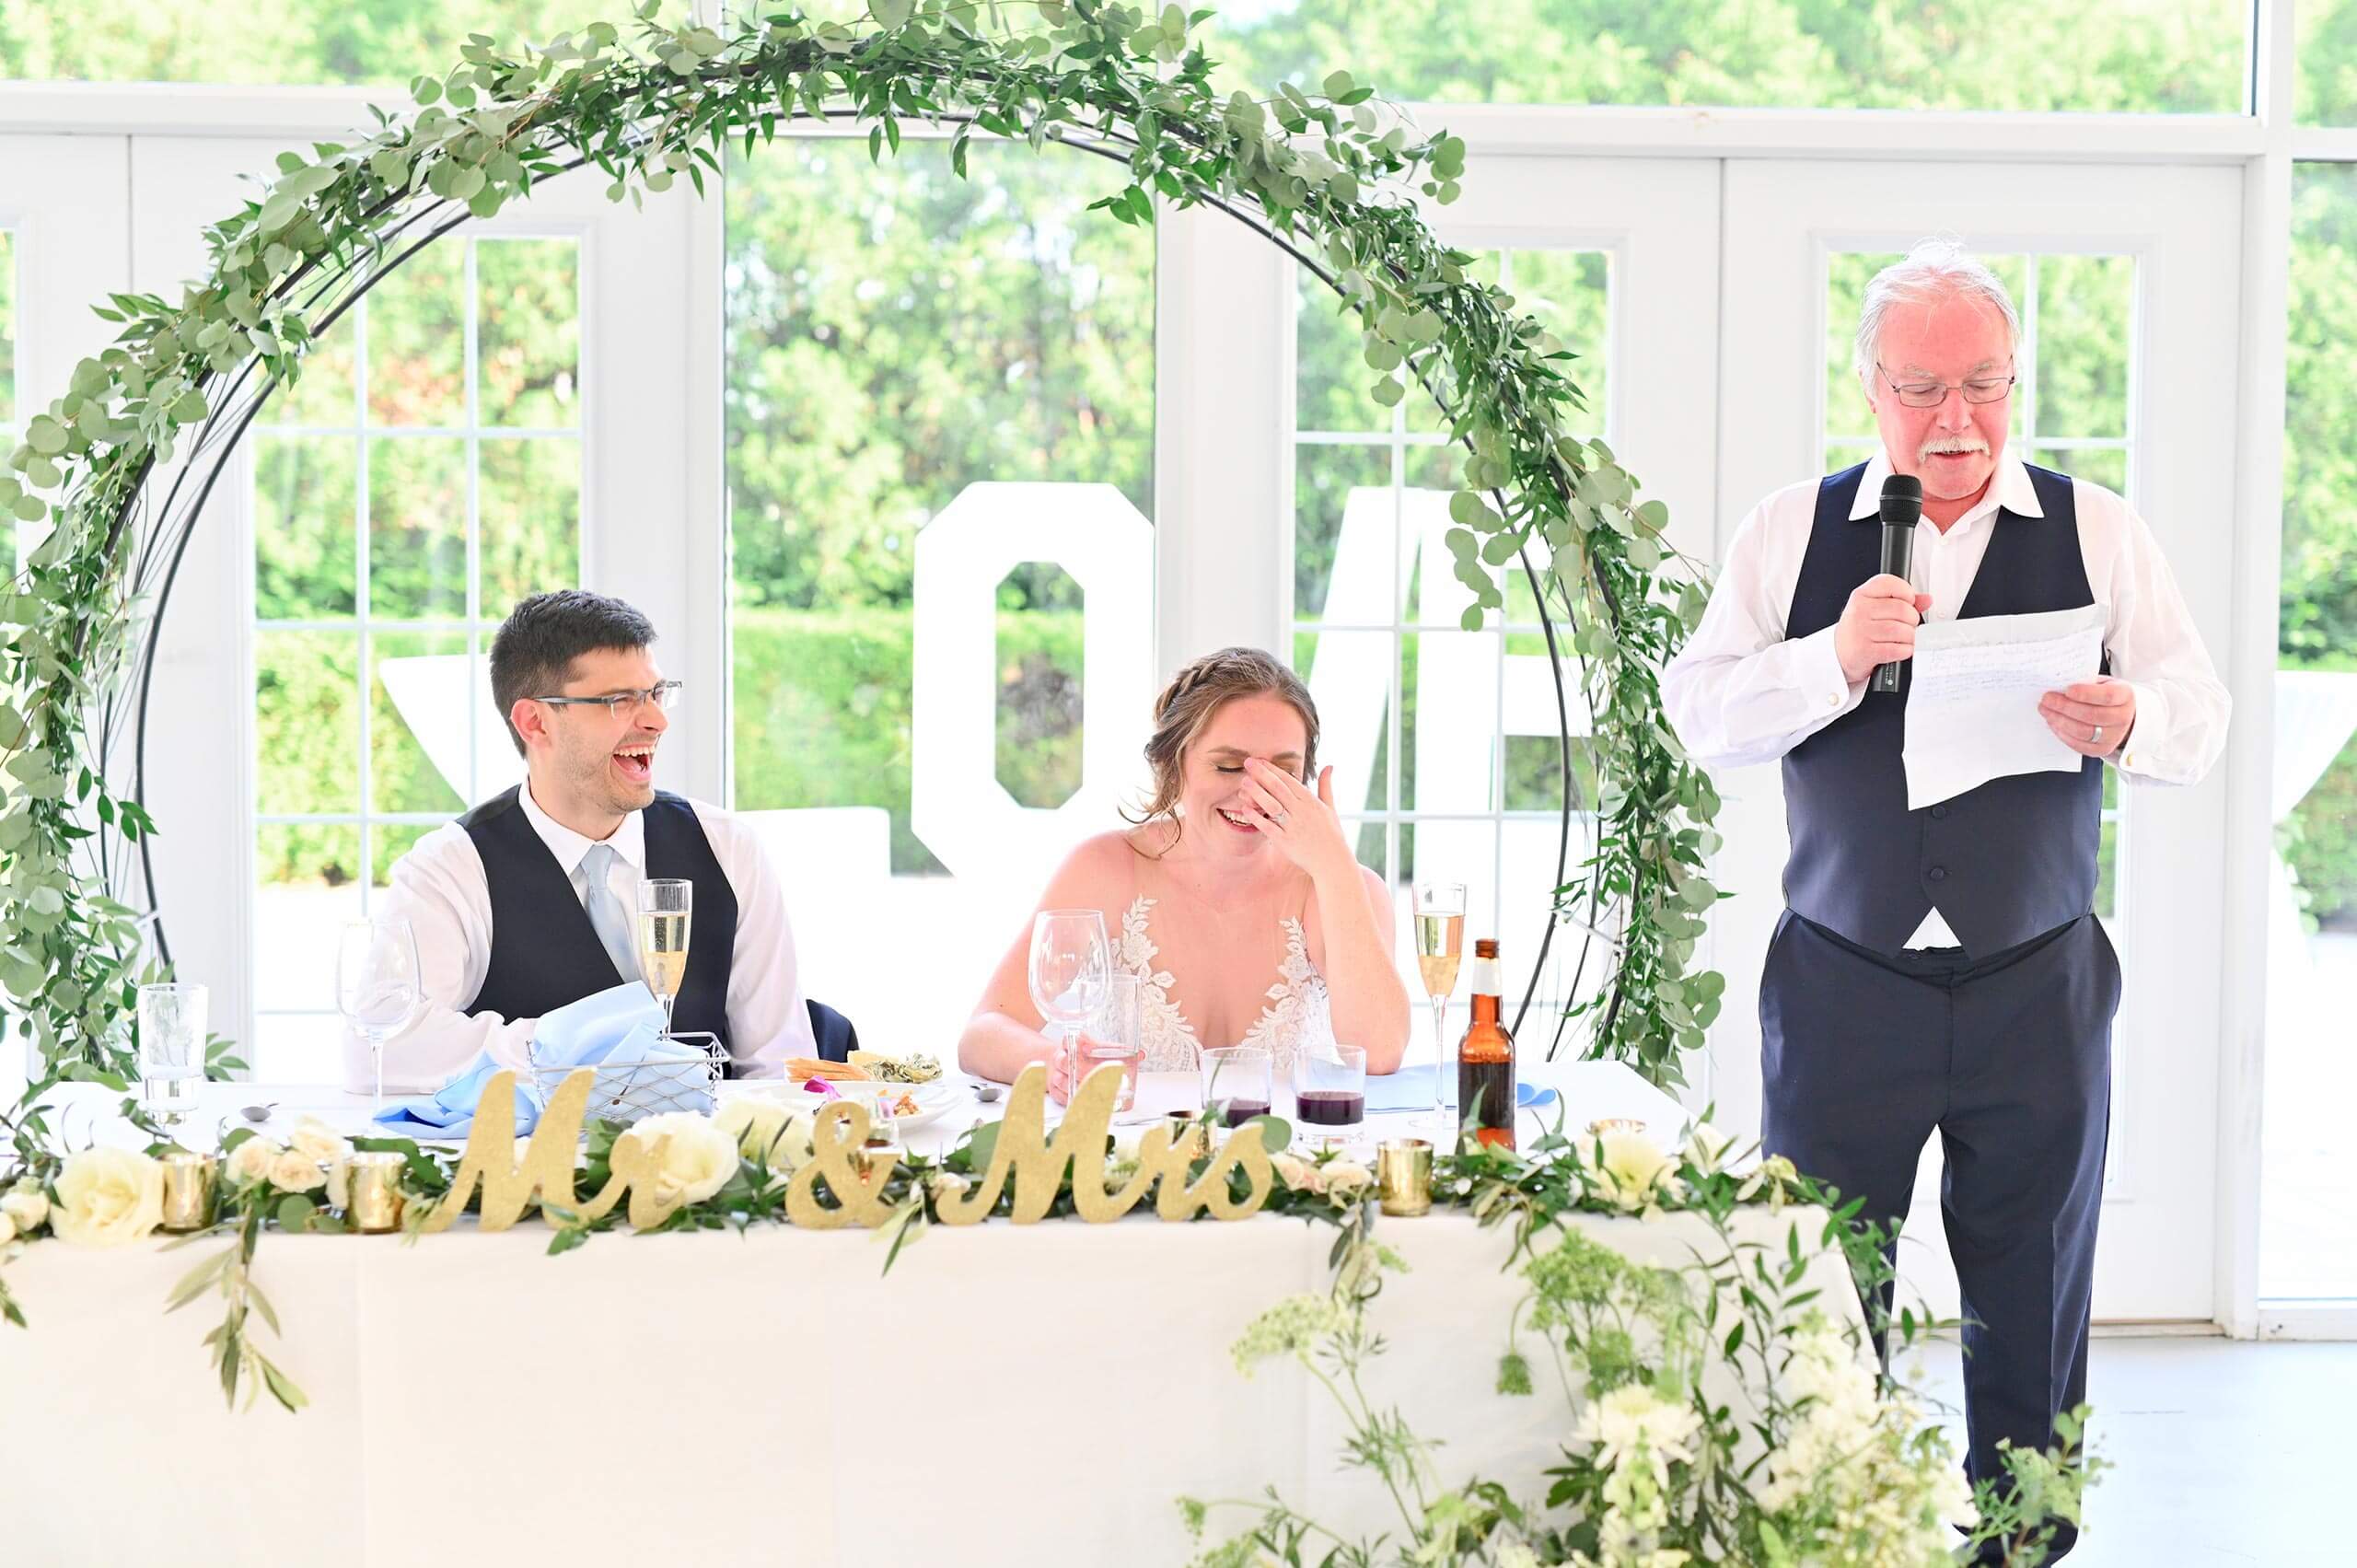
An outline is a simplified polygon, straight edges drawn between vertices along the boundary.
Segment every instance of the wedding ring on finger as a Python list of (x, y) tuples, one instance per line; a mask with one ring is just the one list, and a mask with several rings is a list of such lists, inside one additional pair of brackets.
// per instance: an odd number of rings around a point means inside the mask
[(2103, 726), (2098, 725), (2094, 726), (2090, 743), (2099, 743), (2103, 738)]
[(1271, 819), (1277, 825), (1283, 826), (1288, 820), (1288, 813), (1281, 808), (1271, 814)]

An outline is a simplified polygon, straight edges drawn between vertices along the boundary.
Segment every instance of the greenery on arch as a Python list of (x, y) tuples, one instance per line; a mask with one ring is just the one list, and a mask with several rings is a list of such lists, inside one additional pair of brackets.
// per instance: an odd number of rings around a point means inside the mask
[(1669, 1083), (1718, 1006), (1720, 977), (1689, 970), (1714, 889), (1704, 872), (1718, 799), (1659, 721), (1656, 671), (1702, 609), (1700, 587), (1664, 579), (1666, 515), (1602, 445), (1569, 435), (1581, 393), (1564, 371), (1571, 354), (1426, 227), (1413, 196), (1450, 202), (1465, 169), (1461, 139), (1420, 132), (1345, 72), (1261, 98), (1218, 94), (1192, 31), (1209, 13), (1039, 0), (1024, 26), (969, 0), (877, 0), (862, 29), (784, 11), (733, 34), (660, 23), (649, 0), (630, 39), (605, 22), (517, 55), (477, 34), (452, 72), (413, 84), (418, 108), (355, 142), (283, 155), (268, 193), (207, 229), (211, 270), (180, 296), (117, 295), (100, 313), (122, 325), (114, 345), (76, 367), (67, 391), (29, 419), (0, 487), (0, 506), (49, 529), (0, 603), (13, 638), (0, 668), (0, 746), (9, 784), (0, 817), (0, 976), (52, 1077), (121, 1076), (147, 916), (123, 900), (152, 822), (141, 807), (137, 717), (154, 650), (151, 617), (223, 460), (273, 389), (297, 379), (306, 352), (369, 287), (454, 226), (526, 198), (538, 181), (594, 165), (618, 202), (688, 180), (700, 191), (732, 143), (749, 151), (799, 117), (856, 121), (878, 159), (918, 121), (950, 128), (955, 166), (976, 136), (1071, 146), (1120, 166), (1125, 178), (1097, 205), (1120, 223), (1152, 225), (1159, 206), (1214, 206), (1260, 229), (1331, 286), (1358, 316), (1375, 400), (1395, 404), (1412, 377), (1441, 403), (1466, 451), (1449, 543), (1480, 619), (1503, 605), (1498, 572), (1527, 573), (1592, 713), (1601, 788), (1585, 855), (1565, 863), (1560, 903), (1608, 979), (1577, 1006), (1588, 1049)]

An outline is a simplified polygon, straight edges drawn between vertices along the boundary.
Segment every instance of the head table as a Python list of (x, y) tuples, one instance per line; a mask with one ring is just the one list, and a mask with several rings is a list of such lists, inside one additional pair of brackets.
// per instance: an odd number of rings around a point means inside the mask
[[(467, 1224), (430, 1237), (267, 1235), (254, 1266), (284, 1326), (264, 1347), (310, 1397), (308, 1411), (227, 1412), (200, 1342), (218, 1315), (205, 1301), (167, 1318), (166, 1294), (216, 1239), (168, 1254), (155, 1242), (108, 1252), (38, 1244), (8, 1268), (30, 1330), (0, 1327), (0, 1558), (27, 1564), (432, 1564), (636, 1561), (703, 1564), (1179, 1563), (1190, 1553), (1176, 1497), (1253, 1499), (1272, 1482), (1295, 1504), (1355, 1536), (1390, 1522), (1380, 1488), (1336, 1462), (1342, 1422), (1315, 1381), (1289, 1362), (1239, 1375), (1228, 1349), (1248, 1321), (1284, 1295), (1327, 1288), (1332, 1230), (1289, 1218), (1169, 1225), (1143, 1212), (1105, 1226), (1065, 1221), (930, 1229), (883, 1272), (886, 1250), (869, 1233), (788, 1229), (637, 1237), (620, 1229), (555, 1259), (538, 1220), (493, 1235)], [(1445, 1483), (1479, 1471), (1535, 1497), (1570, 1416), (1550, 1378), (1518, 1400), (1492, 1391), (1520, 1281), (1505, 1272), (1510, 1236), (1438, 1213), (1376, 1225), (1407, 1263), (1370, 1309), (1390, 1349), (1374, 1364), (1371, 1395), (1438, 1440)], [(1667, 1144), (1686, 1121), (1676, 1103), (1617, 1063), (1526, 1064), (1564, 1101), (1523, 1117), (1526, 1142), (1560, 1112), (1573, 1131), (1600, 1117), (1636, 1117)], [(330, 1089), (208, 1085), (197, 1128), (270, 1104), (279, 1134), (304, 1110), (358, 1132), (368, 1104)], [(1652, 1221), (1576, 1215), (1581, 1230), (1633, 1258), (1681, 1263), (1717, 1240), (1701, 1220), (1675, 1214)], [(1820, 1210), (1744, 1211), (1735, 1234), (1783, 1249), (1787, 1228), (1816, 1245)], [(117, 1098), (72, 1089), (82, 1102), (60, 1118), (74, 1142), (141, 1140), (105, 1112)], [(1857, 1313), (1838, 1254), (1821, 1254), (1806, 1281), (1834, 1312)], [(1192, 1077), (1146, 1075), (1140, 1109), (1185, 1102)], [(907, 1134), (925, 1153), (1005, 1101)], [(1370, 1137), (1424, 1133), (1399, 1114), (1368, 1118)]]

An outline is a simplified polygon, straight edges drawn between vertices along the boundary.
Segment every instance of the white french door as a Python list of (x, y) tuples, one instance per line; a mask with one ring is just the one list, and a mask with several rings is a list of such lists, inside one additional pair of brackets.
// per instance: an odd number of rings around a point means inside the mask
[[(1859, 460), (1873, 450), (1872, 424), (1848, 365), (1859, 289), (1872, 270), (1927, 234), (1955, 233), (2005, 276), (2025, 315), (2014, 440), (2029, 459), (2120, 489), (2152, 525), (2222, 671), (2228, 641), (2243, 180), (2240, 168), (1759, 160), (1730, 162), (1725, 183), (1719, 486), (1721, 545), (1750, 505), (1775, 488)], [(2126, 991), (2113, 1037), (2114, 1099), (2094, 1307), (2098, 1319), (2210, 1319), (2223, 1310), (2213, 1285), (2225, 787), (2222, 777), (2188, 791), (2140, 785), (2120, 790), (2116, 774), (2106, 788), (2106, 873), (2097, 908), (2122, 958)], [(1759, 1090), (1757, 989), (1762, 956), (1778, 911), (1785, 840), (1779, 772), (1768, 766), (1727, 772), (1720, 886), (1739, 896), (1715, 912), (1716, 961), (1728, 976), (1725, 1008), (1712, 1037), (1711, 1091), (1726, 1123), (1757, 1129)], [(1899, 1259), (1903, 1277), (1944, 1311), (1956, 1301), (1938, 1212), (1938, 1141), (1928, 1147)]]

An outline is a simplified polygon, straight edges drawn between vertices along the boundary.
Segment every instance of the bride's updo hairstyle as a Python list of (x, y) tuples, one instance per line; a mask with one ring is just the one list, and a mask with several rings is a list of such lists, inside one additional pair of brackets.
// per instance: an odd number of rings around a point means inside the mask
[(1175, 809), (1183, 792), (1183, 760), (1222, 705), (1235, 698), (1268, 694), (1282, 698), (1300, 714), (1306, 731), (1302, 773), (1314, 779), (1320, 725), (1310, 692), (1297, 675), (1268, 653), (1255, 647), (1229, 647), (1197, 658), (1179, 669), (1155, 702), (1155, 726), (1144, 750), (1152, 772), (1152, 792), (1142, 812), (1129, 819), (1141, 825), (1160, 819), (1175, 819)]

